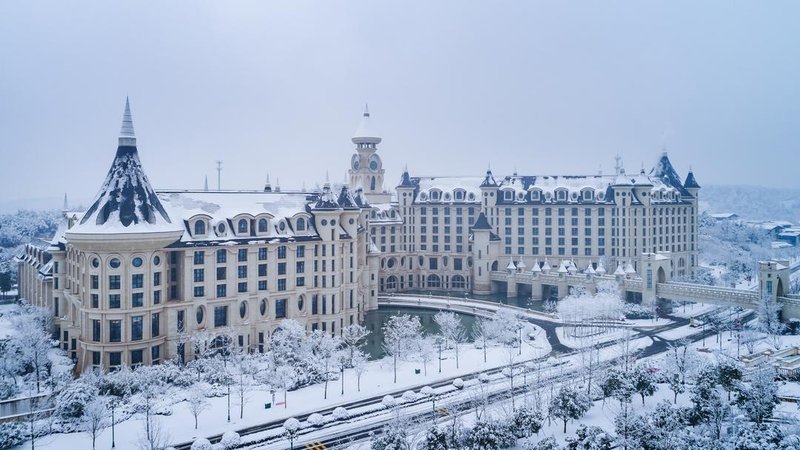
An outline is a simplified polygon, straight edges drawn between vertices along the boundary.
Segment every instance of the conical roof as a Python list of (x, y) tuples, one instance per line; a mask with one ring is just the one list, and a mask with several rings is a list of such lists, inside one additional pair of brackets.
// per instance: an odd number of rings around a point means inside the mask
[(129, 102), (127, 98), (115, 157), (99, 192), (78, 225), (69, 232), (97, 232), (103, 229), (112, 229), (116, 231), (173, 231), (182, 230), (181, 226), (173, 224), (150, 184), (139, 159)]
[(694, 176), (692, 171), (690, 170), (687, 175), (687, 177), (684, 183), (684, 187), (686, 188), (690, 188), (699, 189), (701, 188), (699, 184), (697, 182)]
[(369, 143), (376, 144), (380, 143), (382, 139), (372, 127), (368, 105), (366, 105), (361, 121), (352, 138), (352, 142), (356, 144), (363, 143)]

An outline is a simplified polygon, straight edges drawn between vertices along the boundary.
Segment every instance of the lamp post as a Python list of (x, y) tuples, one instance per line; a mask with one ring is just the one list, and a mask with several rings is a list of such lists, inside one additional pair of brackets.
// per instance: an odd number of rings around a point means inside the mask
[(118, 399), (114, 398), (110, 401), (111, 413), (111, 421), (112, 437), (112, 441), (111, 448), (115, 448), (115, 409), (117, 404), (117, 400)]

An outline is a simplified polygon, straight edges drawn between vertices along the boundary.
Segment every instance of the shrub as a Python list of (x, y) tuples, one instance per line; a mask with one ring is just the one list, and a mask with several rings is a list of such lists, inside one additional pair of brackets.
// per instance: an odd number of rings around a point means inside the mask
[(479, 373), (478, 380), (482, 383), (487, 383), (490, 381), (490, 377), (485, 373), (481, 373), (480, 375)]
[(212, 450), (212, 445), (208, 439), (204, 438), (199, 438), (193, 442), (190, 449), (193, 450)]
[(347, 409), (343, 407), (336, 407), (333, 412), (332, 415), (335, 420), (344, 420), (348, 418), (349, 418), (349, 413)]
[(237, 447), (241, 442), (241, 438), (239, 434), (234, 431), (228, 431), (223, 434), (220, 443), (224, 449), (231, 449)]
[(74, 419), (79, 418), (83, 415), (85, 405), (98, 396), (98, 391), (95, 387), (79, 381), (66, 385), (64, 390), (59, 393), (56, 399), (56, 411), (57, 416), (63, 419)]
[(21, 443), (26, 439), (28, 435), (26, 426), (17, 422), (6, 422), (4, 423), (0, 423), (0, 449), (8, 449)]
[(416, 401), (417, 397), (416, 393), (410, 390), (409, 391), (405, 391), (401, 397), (404, 402), (411, 402)]
[(19, 390), (18, 390), (17, 386), (12, 379), (7, 378), (3, 377), (5, 378), (0, 378), (0, 400), (3, 400), (11, 398), (18, 394)]
[(434, 389), (430, 386), (424, 386), (420, 391), (421, 394), (427, 396), (431, 396), (435, 394), (435, 393)]
[(381, 402), (384, 407), (388, 408), (392, 408), (397, 405), (397, 400), (393, 397), (391, 395), (387, 395), (383, 397), (382, 402)]
[(322, 415), (318, 413), (312, 413), (307, 419), (307, 421), (310, 425), (315, 426), (320, 426), (324, 423), (324, 419)]
[(464, 383), (463, 379), (459, 378), (455, 378), (452, 383), (454, 387), (458, 389), (462, 389), (464, 387)]

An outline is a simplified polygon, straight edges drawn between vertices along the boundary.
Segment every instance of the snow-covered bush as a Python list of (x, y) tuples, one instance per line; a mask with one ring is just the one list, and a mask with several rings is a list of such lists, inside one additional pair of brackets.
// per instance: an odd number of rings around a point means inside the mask
[(424, 440), (419, 448), (422, 450), (446, 450), (450, 449), (446, 433), (442, 431), (435, 425), (428, 429), (424, 438)]
[(517, 438), (523, 438), (538, 433), (542, 426), (543, 416), (537, 409), (527, 406), (523, 406), (515, 411), (512, 421), (513, 426), (512, 430)]
[(394, 397), (390, 395), (385, 395), (387, 396), (384, 396), (381, 403), (386, 408), (392, 408), (397, 405), (397, 401)]
[(241, 442), (241, 438), (239, 434), (234, 431), (228, 431), (223, 434), (220, 443), (224, 449), (231, 449), (237, 447)]
[(315, 426), (321, 426), (324, 422), (324, 418), (321, 414), (317, 413), (312, 413), (307, 419), (307, 421), (310, 425)]
[(56, 415), (64, 420), (80, 418), (83, 414), (85, 405), (98, 396), (98, 391), (95, 387), (80, 381), (76, 381), (68, 385), (56, 398)]
[(336, 407), (333, 412), (332, 415), (335, 420), (344, 420), (348, 418), (349, 418), (349, 413), (347, 409), (343, 407)]
[(542, 439), (537, 442), (535, 438), (530, 438), (524, 441), (522, 446), (523, 450), (560, 450), (563, 448), (557, 441), (554, 437), (551, 436), (546, 438)]
[(212, 445), (208, 439), (204, 438), (199, 438), (193, 442), (190, 449), (193, 450), (212, 450)]
[(479, 373), (478, 380), (482, 383), (487, 383), (491, 380), (490, 379), (489, 375), (485, 373), (481, 373), (480, 375)]
[(0, 449), (7, 449), (15, 446), (27, 439), (27, 426), (18, 422), (5, 422), (0, 424)]
[(457, 389), (461, 389), (464, 387), (464, 383), (463, 379), (459, 378), (457, 378), (453, 380), (452, 385)]
[(424, 386), (420, 391), (421, 394), (427, 396), (431, 396), (435, 394), (435, 390), (430, 386)]
[(3, 377), (4, 378), (0, 378), (0, 400), (8, 399), (13, 397), (19, 393), (19, 389), (12, 379), (7, 378)]
[(417, 395), (414, 391), (410, 390), (403, 392), (401, 399), (405, 402), (413, 402), (417, 400)]

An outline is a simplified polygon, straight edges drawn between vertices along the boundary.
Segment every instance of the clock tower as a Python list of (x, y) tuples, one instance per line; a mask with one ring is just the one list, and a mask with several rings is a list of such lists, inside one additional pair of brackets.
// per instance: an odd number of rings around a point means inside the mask
[(370, 203), (387, 203), (391, 201), (391, 194), (383, 189), (383, 184), (385, 171), (382, 166), (382, 161), (377, 152), (377, 146), (382, 140), (372, 128), (370, 121), (370, 114), (366, 106), (362, 119), (351, 141), (356, 145), (356, 153), (352, 154), (350, 167), (348, 171), (351, 187), (356, 188), (361, 187)]

